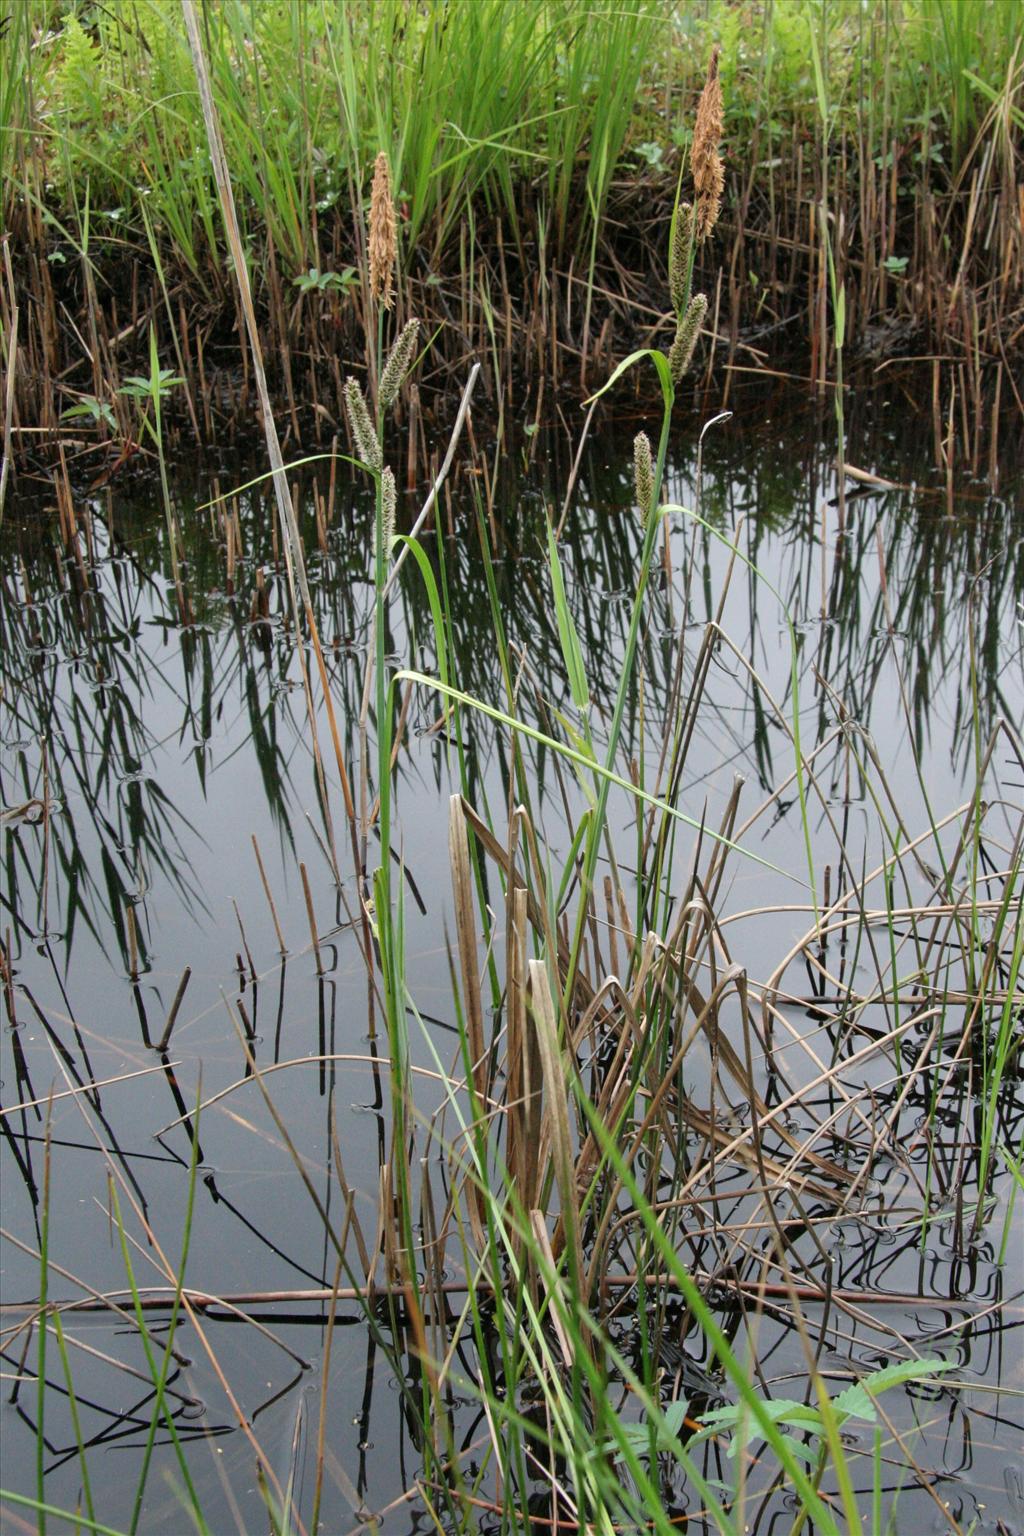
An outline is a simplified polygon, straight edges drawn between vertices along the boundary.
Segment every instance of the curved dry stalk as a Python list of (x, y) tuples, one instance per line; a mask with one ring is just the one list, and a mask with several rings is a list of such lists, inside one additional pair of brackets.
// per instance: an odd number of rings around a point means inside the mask
[[(393, 1068), (389, 1057), (364, 1053), (342, 1053), (315, 1054), (273, 1063), (263, 1066), (255, 1065), (254, 1071), (234, 1081), (197, 1105), (197, 1111), (203, 1112), (236, 1091), (254, 1083), (256, 1077), (265, 1077), (277, 1072), (297, 1067), (317, 1066), (332, 1062), (346, 1062), (365, 1066), (372, 1070), (380, 1069), (389, 1071)], [(410, 1063), (408, 1070), (416, 1076), (442, 1083), (448, 1081), (441, 1072)], [(194, 1112), (190, 1112), (169, 1122), (153, 1133), (157, 1137), (191, 1120)], [(492, 1110), (500, 1110), (502, 1106), (490, 1099), (487, 1103)], [(454, 1085), (459, 1088), (466, 1086), (462, 1081)]]

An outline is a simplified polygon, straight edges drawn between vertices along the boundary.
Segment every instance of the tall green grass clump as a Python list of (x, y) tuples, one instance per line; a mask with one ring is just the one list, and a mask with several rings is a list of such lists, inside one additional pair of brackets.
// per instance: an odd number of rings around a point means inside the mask
[[(296, 371), (311, 369), (309, 395), (334, 377), (335, 344), (366, 329), (358, 283), (364, 190), (379, 143), (388, 143), (403, 264), (401, 308), (441, 327), (436, 355), (455, 365), (466, 346), (496, 353), (492, 392), (516, 362), (535, 385), (544, 367), (587, 384), (594, 360), (629, 350), (639, 331), (652, 232), (667, 228), (691, 132), (686, 112), (711, 45), (722, 47), (730, 153), (722, 190), (732, 244), (729, 281), (718, 293), (714, 263), (699, 271), (733, 360), (741, 331), (769, 334), (800, 319), (822, 381), (829, 343), (818, 297), (826, 252), (807, 220), (808, 201), (831, 206), (837, 290), (845, 285), (848, 338), (921, 355), (916, 332), (931, 335), (935, 356), (969, 368), (973, 411), (981, 418), (981, 380), (999, 367), (999, 343), (1015, 337), (1024, 254), (1015, 189), (1022, 130), (1022, 0), (892, 0), (867, 8), (850, 0), (752, 7), (714, 0), (697, 15), (650, 0), (497, 0), (259, 5), (227, 0), (204, 11), (204, 31), (243, 240), (255, 259), (254, 298), (266, 352), (276, 359), (296, 431), (320, 429), (297, 404)], [(201, 353), (236, 322), (213, 174), (179, 9), (160, 0), (104, 5), (23, 0), (5, 28), (0, 137), (5, 225), (14, 233), (19, 282), (35, 296), (23, 328), (22, 406), (46, 424), (90, 398), (114, 406), (118, 367), (144, 343), (147, 318), (159, 316), (161, 353), (179, 346), (193, 399), (209, 389)], [(82, 384), (83, 337), (101, 378)]]

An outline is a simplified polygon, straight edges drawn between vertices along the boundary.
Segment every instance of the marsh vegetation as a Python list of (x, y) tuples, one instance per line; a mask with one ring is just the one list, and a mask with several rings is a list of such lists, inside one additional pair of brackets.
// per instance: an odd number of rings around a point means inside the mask
[[(713, 341), (701, 365), (719, 368), (723, 399), (751, 368), (780, 367), (788, 351), (819, 384), (836, 376), (831, 285), (844, 292), (846, 342), (873, 368), (905, 355), (924, 360), (936, 418), (953, 454), (984, 471), (993, 419), (1021, 405), (1018, 367), (1024, 330), (1024, 244), (1018, 203), (1024, 27), (1020, 0), (751, 0), (672, 5), (663, 0), (524, 0), (263, 4), (229, 0), (204, 10), (204, 35), (264, 348), (294, 444), (327, 446), (344, 417), (342, 356), (370, 358), (375, 343), (360, 279), (368, 173), (382, 144), (392, 158), (400, 243), (399, 316), (417, 315), (434, 338), (428, 367), (415, 381), (426, 394), (471, 353), (482, 361), (481, 393), (509, 419), (597, 387), (631, 346), (670, 343), (665, 256), (678, 181), (690, 151), (695, 101), (712, 44), (720, 46), (724, 96), (724, 212), (715, 246), (698, 252), (697, 287), (708, 294)], [(0, 159), (4, 223), (13, 243), (14, 289), (3, 294), (5, 327), (19, 306), (22, 350), (14, 419), (51, 435), (65, 412), (123, 448), (138, 437), (124, 378), (148, 371), (151, 326), (163, 364), (187, 382), (189, 435), (212, 447), (252, 419), (252, 387), (205, 131), (179, 7), (157, 0), (107, 5), (19, 0), (1, 36)]]
[[(3, 1063), (5, 1518), (13, 1530), (123, 1532), (553, 1531), (1014, 1532), (1024, 1519), (1019, 1442), (1024, 830), (1024, 537), (1011, 435), (995, 430), (1013, 392), (1007, 313), (962, 240), (958, 302), (972, 292), (968, 349), (951, 304), (921, 411), (895, 369), (848, 389), (849, 340), (898, 271), (848, 262), (835, 41), (856, 36), (854, 7), (763, 8), (759, 92), (809, 16), (817, 124), (806, 258), (818, 273), (804, 393), (742, 344), (755, 201), (791, 184), (790, 148), (740, 204), (721, 138), (744, 98), (742, 7), (707, 7), (692, 46), (717, 27), (676, 146), (643, 138), (665, 9), (639, 6), (585, 27), (576, 4), (323, 7), (211, 8), (78, 8), (51, 38), (29, 5), (4, 42), (37, 58), (4, 102), (17, 217), (38, 230), (6, 263), (9, 491), (2, 533)], [(118, 371), (107, 251), (92, 246), (101, 181), (132, 147), (153, 185), (118, 215), (147, 241), (128, 330), (146, 343), (131, 376)], [(86, 387), (67, 359), (53, 412), (30, 419), (66, 345), (13, 274), (22, 261), (43, 281), (57, 199), (74, 200)], [(961, 171), (994, 200), (1000, 165), (985, 89), (933, 106), (950, 133), (949, 220), (960, 219)], [(608, 242), (623, 154), (638, 146), (662, 211), (640, 233), (642, 268)], [(441, 140), (421, 145), (412, 92), (470, 65), (481, 122), (454, 95)], [(977, 35), (966, 6), (905, 5), (883, 12), (939, 68), (928, 17), (946, 17), (946, 58)], [(1007, 6), (992, 5), (1001, 109), (1013, 161), (1018, 69)], [(77, 84), (104, 96), (39, 141), (43, 61), (56, 104)], [(523, 95), (485, 88), (518, 27)], [(369, 23), (385, 27), (391, 75), (362, 79)], [(232, 370), (213, 388), (209, 342), (235, 316)], [(860, 37), (883, 82), (891, 133), (904, 77)], [(65, 175), (43, 193), (31, 176), (64, 157)], [(600, 296), (603, 262), (622, 272), (614, 303)], [(271, 150), (269, 122), (307, 125)], [(320, 209), (325, 144), (337, 196)], [(203, 240), (169, 260), (176, 226)]]

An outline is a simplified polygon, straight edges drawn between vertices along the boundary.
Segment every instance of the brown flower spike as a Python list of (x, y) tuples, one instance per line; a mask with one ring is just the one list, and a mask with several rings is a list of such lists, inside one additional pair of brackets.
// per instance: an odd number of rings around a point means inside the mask
[(724, 180), (724, 168), (718, 148), (723, 128), (722, 93), (718, 70), (719, 49), (714, 47), (709, 62), (706, 80), (698, 106), (691, 156), (691, 165), (696, 195), (696, 231), (698, 239), (703, 240), (711, 233), (719, 217)]
[(369, 261), (370, 291), (374, 298), (379, 300), (385, 309), (391, 309), (393, 302), (393, 277), (396, 253), (396, 221), (391, 189), (390, 169), (386, 154), (382, 151), (377, 156), (372, 184), (369, 229)]

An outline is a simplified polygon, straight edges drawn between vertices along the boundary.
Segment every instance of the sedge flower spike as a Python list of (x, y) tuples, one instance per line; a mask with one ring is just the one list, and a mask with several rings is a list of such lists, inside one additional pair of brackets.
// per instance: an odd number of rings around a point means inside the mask
[(390, 558), (396, 538), (396, 515), (397, 495), (395, 478), (390, 466), (384, 466), (381, 475), (381, 486), (384, 557)]
[(381, 151), (376, 160), (372, 186), (368, 244), (370, 289), (372, 296), (380, 302), (385, 310), (393, 306), (393, 278), (397, 248), (395, 212), (392, 195), (389, 163), (385, 153)]
[(387, 411), (395, 401), (414, 360), (419, 327), (419, 319), (411, 319), (406, 324), (393, 346), (382, 373), (379, 391), (380, 407), (382, 412)]
[(706, 80), (698, 106), (691, 155), (691, 165), (696, 195), (696, 235), (702, 241), (710, 235), (719, 217), (724, 183), (724, 169), (719, 150), (723, 126), (723, 106), (718, 64), (719, 52), (717, 47), (712, 50)]
[(650, 440), (642, 430), (634, 439), (634, 478), (636, 498), (640, 514), (641, 526), (645, 528), (652, 509), (654, 486), (654, 472), (652, 450)]
[(669, 282), (671, 301), (677, 317), (682, 314), (686, 306), (686, 296), (690, 270), (690, 255), (694, 232), (694, 211), (689, 203), (680, 202), (673, 221), (669, 257)]
[(345, 380), (344, 393), (346, 407), (356, 451), (360, 459), (374, 471), (380, 472), (382, 465), (382, 455), (380, 443), (373, 425), (364, 395), (356, 379), (350, 376)]
[(673, 384), (678, 384), (689, 368), (700, 332), (708, 309), (708, 301), (705, 294), (699, 293), (692, 298), (684, 314), (679, 321), (675, 339), (668, 355), (670, 372)]

